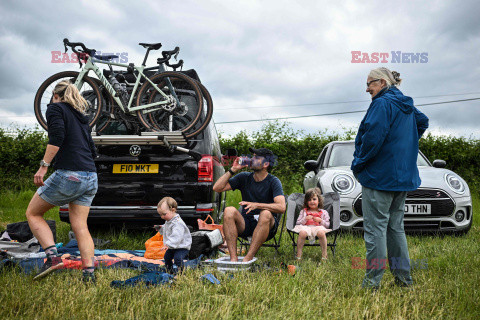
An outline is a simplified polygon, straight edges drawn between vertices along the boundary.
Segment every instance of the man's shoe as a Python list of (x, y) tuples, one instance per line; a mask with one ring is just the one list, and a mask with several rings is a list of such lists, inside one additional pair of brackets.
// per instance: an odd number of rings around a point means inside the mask
[(33, 280), (37, 280), (42, 278), (46, 276), (56, 270), (60, 269), (64, 267), (63, 261), (62, 261), (61, 257), (55, 257), (51, 259), (47, 259), (47, 260), (42, 267), (39, 272), (33, 279)]

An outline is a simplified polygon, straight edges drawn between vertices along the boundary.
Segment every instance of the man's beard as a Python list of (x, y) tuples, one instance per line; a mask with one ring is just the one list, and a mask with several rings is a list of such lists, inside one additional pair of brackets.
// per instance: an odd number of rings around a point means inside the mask
[(262, 168), (252, 168), (252, 170), (256, 173), (260, 172), (264, 169)]

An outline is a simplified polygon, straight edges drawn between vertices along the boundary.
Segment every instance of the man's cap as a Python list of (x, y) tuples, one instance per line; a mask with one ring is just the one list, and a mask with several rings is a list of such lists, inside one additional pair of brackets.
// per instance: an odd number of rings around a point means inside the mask
[(260, 149), (249, 148), (249, 151), (259, 156), (267, 157), (268, 156), (272, 156), (274, 155), (272, 151), (266, 148), (258, 148)]
[(252, 153), (265, 158), (265, 160), (269, 162), (270, 164), (270, 166), (274, 166), (276, 161), (276, 157), (272, 151), (266, 148), (258, 148), (260, 149), (249, 148), (249, 151)]

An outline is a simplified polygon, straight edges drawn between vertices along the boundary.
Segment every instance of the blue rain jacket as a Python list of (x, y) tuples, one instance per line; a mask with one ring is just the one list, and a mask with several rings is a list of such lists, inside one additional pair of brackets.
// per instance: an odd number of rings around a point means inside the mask
[(414, 106), (412, 98), (404, 95), (398, 88), (393, 86), (382, 90), (373, 98), (365, 116), (360, 125), (355, 141), (355, 151), (351, 169), (361, 185), (375, 190), (392, 191), (412, 191), (417, 189), (421, 183), (417, 165), (418, 149), (418, 141), (428, 127), (428, 118)]

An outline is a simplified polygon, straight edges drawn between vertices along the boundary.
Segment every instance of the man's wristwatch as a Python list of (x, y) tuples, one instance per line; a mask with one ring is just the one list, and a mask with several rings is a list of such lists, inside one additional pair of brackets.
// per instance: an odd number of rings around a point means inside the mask
[(51, 164), (46, 162), (42, 159), (40, 162), (40, 166), (43, 167), (49, 167), (50, 165)]
[(230, 169), (227, 171), (230, 172), (230, 173), (233, 177), (235, 174), (235, 172), (234, 172)]

